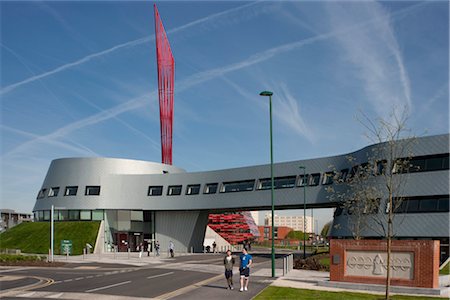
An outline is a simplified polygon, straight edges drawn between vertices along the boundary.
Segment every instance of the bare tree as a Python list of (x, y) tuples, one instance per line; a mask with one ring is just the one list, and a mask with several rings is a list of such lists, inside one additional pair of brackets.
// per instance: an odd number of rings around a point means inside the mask
[[(359, 163), (354, 157), (348, 157), (353, 166), (348, 176), (339, 175), (339, 180), (344, 183), (345, 188), (338, 191), (331, 190), (331, 199), (340, 201), (341, 207), (348, 215), (348, 229), (355, 239), (360, 239), (366, 233), (370, 231), (383, 237), (387, 243), (386, 280), (385, 299), (389, 299), (390, 295), (391, 269), (391, 244), (395, 234), (394, 224), (398, 226), (401, 222), (394, 223), (395, 212), (401, 205), (403, 200), (403, 189), (408, 177), (408, 173), (412, 167), (409, 162), (411, 155), (411, 147), (415, 140), (406, 127), (407, 115), (406, 110), (399, 115), (394, 109), (388, 120), (380, 119), (373, 121), (363, 114), (359, 121), (368, 130), (367, 137), (376, 145), (363, 163)], [(385, 210), (379, 213), (379, 207), (385, 202)]]

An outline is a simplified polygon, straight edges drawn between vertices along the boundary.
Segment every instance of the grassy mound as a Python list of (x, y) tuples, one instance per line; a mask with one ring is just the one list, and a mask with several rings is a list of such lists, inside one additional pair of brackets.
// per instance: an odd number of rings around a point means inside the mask
[[(31, 223), (22, 223), (0, 234), (0, 249), (19, 249), (24, 253), (47, 254), (50, 247), (50, 222), (33, 222)], [(60, 240), (72, 240), (72, 254), (82, 254), (83, 248), (88, 243), (94, 247), (100, 223), (99, 221), (93, 221), (91, 222), (55, 222), (55, 226), (54, 231), (55, 235), (54, 244), (55, 254), (60, 254)]]

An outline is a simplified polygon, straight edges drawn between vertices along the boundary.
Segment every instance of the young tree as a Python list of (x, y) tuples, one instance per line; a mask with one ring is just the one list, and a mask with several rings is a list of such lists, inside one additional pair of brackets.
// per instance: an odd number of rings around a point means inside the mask
[[(383, 119), (371, 120), (364, 114), (359, 121), (368, 131), (367, 136), (374, 144), (378, 144), (368, 156), (366, 161), (358, 163), (356, 159), (352, 157), (348, 158), (354, 165), (352, 169), (346, 178), (340, 177), (343, 188), (338, 191), (332, 190), (331, 199), (342, 203), (340, 208), (348, 213), (348, 229), (355, 239), (361, 239), (364, 233), (372, 232), (386, 239), (386, 278), (385, 299), (390, 299), (391, 265), (391, 244), (395, 233), (394, 224), (398, 225), (402, 222), (393, 222), (396, 216), (395, 212), (402, 204), (403, 189), (407, 180), (410, 169), (411, 145), (415, 140), (410, 134), (406, 127), (407, 115), (405, 111), (399, 115), (394, 109), (388, 120)], [(385, 200), (385, 210), (380, 212), (379, 208)]]

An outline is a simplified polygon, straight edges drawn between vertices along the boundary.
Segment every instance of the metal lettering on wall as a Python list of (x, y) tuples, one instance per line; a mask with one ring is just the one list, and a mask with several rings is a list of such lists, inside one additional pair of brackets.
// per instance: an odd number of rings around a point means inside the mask
[[(346, 261), (345, 276), (386, 277), (387, 265), (387, 252), (363, 251), (346, 251)], [(414, 272), (414, 254), (411, 252), (393, 252), (390, 259), (391, 263), (391, 278), (406, 279), (412, 280)]]

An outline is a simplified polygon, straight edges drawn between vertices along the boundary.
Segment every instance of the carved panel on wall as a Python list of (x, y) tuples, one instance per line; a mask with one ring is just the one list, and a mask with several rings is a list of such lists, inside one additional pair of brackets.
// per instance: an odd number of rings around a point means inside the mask
[[(387, 263), (387, 252), (367, 251), (346, 251), (346, 259), (345, 276), (386, 277)], [(391, 252), (391, 278), (412, 280), (414, 272), (414, 253), (410, 252)]]

